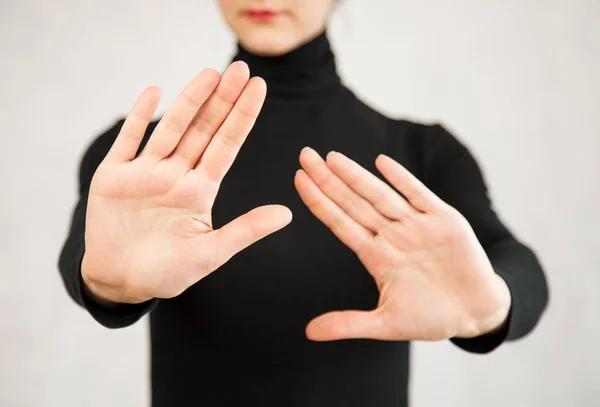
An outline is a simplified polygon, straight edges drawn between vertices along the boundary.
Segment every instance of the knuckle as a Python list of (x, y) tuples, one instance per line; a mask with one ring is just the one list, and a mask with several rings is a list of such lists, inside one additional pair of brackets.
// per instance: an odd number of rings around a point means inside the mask
[(218, 123), (209, 116), (211, 115), (203, 114), (199, 114), (194, 122), (193, 127), (197, 132), (202, 133), (214, 134), (218, 127)]
[(159, 123), (160, 127), (160, 131), (169, 134), (182, 134), (185, 130), (185, 128), (180, 124), (177, 121), (170, 119), (162, 121)]
[(195, 107), (199, 109), (202, 103), (201, 97), (196, 94), (193, 90), (188, 89), (184, 89), (181, 95), (184, 100), (185, 104), (194, 106)]
[(325, 172), (319, 176), (315, 177), (315, 183), (321, 187), (321, 188), (328, 189), (333, 189), (335, 186), (335, 178), (332, 172), (326, 171), (328, 172)]
[(385, 220), (382, 216), (378, 215), (376, 215), (374, 220), (373, 221), (373, 228), (376, 230), (382, 230), (388, 227), (389, 225), (388, 221)]
[(231, 148), (237, 148), (238, 144), (237, 140), (233, 137), (232, 137), (230, 133), (224, 132), (217, 132), (216, 136), (219, 141), (226, 147)]
[(240, 105), (236, 105), (236, 109), (242, 117), (243, 119), (250, 120), (255, 120), (257, 116), (256, 109), (253, 109), (243, 104), (238, 104)]
[(359, 186), (360, 182), (360, 178), (356, 171), (352, 171), (348, 174), (347, 179), (347, 184), (354, 189)]

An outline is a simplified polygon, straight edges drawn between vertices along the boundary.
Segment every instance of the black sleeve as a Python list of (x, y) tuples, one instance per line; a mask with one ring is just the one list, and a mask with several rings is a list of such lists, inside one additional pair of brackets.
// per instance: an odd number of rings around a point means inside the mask
[(84, 154), (80, 164), (79, 175), (79, 198), (73, 213), (69, 232), (59, 257), (59, 270), (64, 284), (71, 298), (88, 311), (96, 321), (109, 328), (119, 328), (131, 325), (137, 321), (145, 314), (156, 307), (159, 299), (153, 299), (141, 304), (117, 304), (109, 306), (104, 306), (94, 300), (84, 285), (81, 275), (81, 263), (85, 250), (85, 232), (87, 201), (92, 178), (97, 168), (104, 158), (115, 140), (125, 120), (120, 120), (93, 141)]
[(465, 350), (476, 353), (486, 353), (492, 351), (505, 341), (515, 340), (526, 335), (535, 327), (547, 305), (549, 295), (546, 278), (538, 259), (532, 250), (516, 238), (500, 220), (492, 205), (481, 169), (468, 149), (441, 125), (427, 126), (422, 140), (425, 163), (424, 172), (425, 182), (432, 191), (450, 205), (459, 211), (469, 222), (492, 264), (495, 271), (505, 280), (511, 293), (512, 303), (507, 322), (503, 327), (494, 333), (474, 338), (452, 338), (451, 342)]

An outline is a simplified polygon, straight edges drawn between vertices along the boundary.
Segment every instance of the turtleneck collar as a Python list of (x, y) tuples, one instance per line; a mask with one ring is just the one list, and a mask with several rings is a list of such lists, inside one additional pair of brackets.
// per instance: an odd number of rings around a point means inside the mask
[(242, 60), (247, 63), (250, 69), (251, 76), (260, 76), (267, 82), (267, 97), (303, 97), (316, 96), (324, 92), (331, 92), (340, 87), (341, 82), (336, 70), (335, 58), (325, 31), (315, 38), (293, 50), (281, 56), (260, 56), (247, 51), (238, 43), (237, 52), (232, 61)]

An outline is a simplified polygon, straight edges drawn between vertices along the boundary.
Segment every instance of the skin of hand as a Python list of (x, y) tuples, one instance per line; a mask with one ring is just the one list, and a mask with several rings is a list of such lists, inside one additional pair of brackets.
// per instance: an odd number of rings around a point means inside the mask
[(268, 205), (253, 209), (217, 230), (213, 230), (211, 210), (222, 180), (231, 166), (262, 107), (266, 93), (265, 81), (257, 77), (249, 79), (249, 69), (244, 62), (233, 62), (221, 77), (217, 71), (207, 68), (188, 84), (161, 119), (142, 152), (135, 156), (160, 99), (160, 90), (155, 86), (146, 89), (135, 103), (109, 152), (94, 174), (89, 193), (86, 217), (85, 252), (82, 262), (82, 277), (87, 289), (100, 300), (119, 303), (140, 303), (153, 298), (173, 298), (225, 263), (235, 254), (260, 239), (282, 228), (292, 220), (291, 210), (281, 205)]
[(470, 338), (493, 332), (505, 323), (511, 307), (511, 297), (507, 284), (494, 270), (468, 221), (455, 209), (443, 201), (400, 164), (388, 156), (380, 155), (375, 160), (376, 167), (394, 188), (339, 152), (330, 152), (325, 160), (313, 149), (305, 146), (300, 155), (301, 168), (297, 171), (294, 181), (300, 197), (314, 215), (326, 225), (347, 246), (354, 251), (376, 283), (380, 293), (378, 305), (374, 310), (351, 310), (333, 311), (316, 317), (306, 326), (306, 334), (309, 339), (321, 341), (356, 338), (387, 340), (440, 340), (455, 337)]

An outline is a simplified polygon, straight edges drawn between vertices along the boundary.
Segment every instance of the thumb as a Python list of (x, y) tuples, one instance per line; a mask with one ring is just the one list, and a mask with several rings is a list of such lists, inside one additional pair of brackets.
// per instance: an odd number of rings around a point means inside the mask
[(216, 231), (216, 250), (215, 269), (220, 267), (236, 254), (257, 241), (276, 231), (281, 229), (291, 222), (292, 218), (292, 213), (287, 207), (280, 205), (266, 205), (254, 209), (238, 217)]
[(383, 320), (380, 313), (376, 310), (368, 311), (363, 311), (350, 310), (346, 311), (337, 311), (331, 312), (318, 316), (309, 323), (306, 328), (306, 334), (309, 339), (317, 341), (324, 341), (357, 338), (363, 338), (378, 339), (383, 338), (384, 328)]

